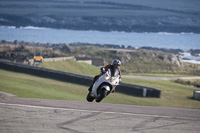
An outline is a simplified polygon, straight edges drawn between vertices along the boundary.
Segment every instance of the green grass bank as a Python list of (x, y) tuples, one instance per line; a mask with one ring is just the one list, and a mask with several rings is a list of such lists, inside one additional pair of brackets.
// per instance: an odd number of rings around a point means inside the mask
[[(31, 98), (52, 99), (62, 100), (81, 101), (86, 101), (87, 90), (88, 86), (84, 86), (63, 82), (55, 80), (38, 77), (26, 74), (19, 73), (7, 71), (0, 69), (0, 91), (1, 91), (13, 94), (19, 97)], [(197, 88), (192, 87), (179, 84), (172, 81), (158, 81), (146, 80), (136, 79), (124, 78), (124, 82), (133, 83), (135, 84), (159, 88), (162, 92), (161, 98), (146, 98), (140, 97), (130, 96), (116, 92), (110, 95), (105, 99), (101, 102), (111, 103), (128, 104), (136, 105), (155, 106), (171, 107), (182, 108), (195, 108), (200, 109), (199, 101), (192, 99), (194, 89), (197, 90)]]

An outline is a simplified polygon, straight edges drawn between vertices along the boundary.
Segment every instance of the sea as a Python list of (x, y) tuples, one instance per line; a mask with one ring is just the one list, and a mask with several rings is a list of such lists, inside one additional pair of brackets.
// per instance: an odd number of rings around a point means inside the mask
[(142, 32), (144, 33), (130, 32), (125, 32), (113, 31), (109, 32), (95, 31), (84, 31), (76, 30), (58, 29), (38, 27), (29, 26), (16, 28), (15, 26), (0, 26), (0, 40), (14, 41), (15, 40), (31, 42), (52, 43), (58, 44), (61, 43), (66, 43), (66, 44), (78, 42), (84, 43), (101, 44), (113, 44), (118, 45), (131, 46), (136, 48), (146, 46), (159, 48), (174, 49), (181, 49), (185, 51), (187, 51), (191, 49), (200, 49), (200, 34), (192, 33), (170, 33), (164, 32), (152, 33)]
[[(187, 53), (188, 50), (193, 49), (200, 49), (200, 34), (194, 33), (174, 33), (160, 32), (156, 33), (146, 32), (126, 32), (112, 31), (108, 32), (96, 31), (88, 31), (74, 30), (62, 29), (58, 29), (39, 27), (28, 26), (24, 27), (6, 26), (0, 26), (0, 40), (13, 41), (15, 40), (29, 42), (51, 43), (57, 44), (61, 43), (65, 43), (67, 44), (81, 42), (79, 43), (104, 44), (124, 45), (125, 47), (130, 46), (137, 48), (145, 46), (150, 47), (160, 48), (173, 49), (179, 49), (183, 50)], [(196, 57), (188, 56), (188, 54), (184, 54), (183, 53), (183, 57), (186, 55), (188, 59), (194, 60), (196, 61), (200, 61), (200, 57)]]

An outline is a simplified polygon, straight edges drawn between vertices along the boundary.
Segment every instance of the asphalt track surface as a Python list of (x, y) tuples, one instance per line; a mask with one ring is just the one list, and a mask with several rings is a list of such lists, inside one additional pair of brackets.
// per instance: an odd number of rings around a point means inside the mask
[(92, 132), (98, 133), (102, 132), (107, 133), (171, 133), (199, 133), (200, 129), (200, 109), (185, 109), (179, 108), (157, 107), (147, 106), (125, 105), (120, 104), (100, 103), (90, 103), (86, 102), (72, 101), (52, 100), (42, 99), (20, 98), (11, 96), (4, 93), (0, 93), (0, 133), (88, 133)]

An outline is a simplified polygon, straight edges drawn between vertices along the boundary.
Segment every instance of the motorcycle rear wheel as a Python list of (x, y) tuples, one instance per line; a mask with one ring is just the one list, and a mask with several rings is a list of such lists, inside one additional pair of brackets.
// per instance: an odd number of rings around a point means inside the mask
[(88, 102), (92, 102), (94, 99), (95, 98), (91, 96), (91, 92), (89, 92), (86, 98)]

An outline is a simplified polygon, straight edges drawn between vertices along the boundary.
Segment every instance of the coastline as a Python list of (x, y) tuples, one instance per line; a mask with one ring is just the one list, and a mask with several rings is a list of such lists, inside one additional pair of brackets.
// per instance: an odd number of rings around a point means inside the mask
[[(99, 44), (81, 43), (72, 43), (68, 44), (64, 43), (60, 44), (62, 43), (57, 44), (53, 43), (46, 43), (32, 42), (20, 41), (16, 40), (12, 42), (13, 41), (0, 40), (0, 45), (19, 45), (36, 46), (49, 47), (53, 47), (61, 45), (64, 46), (64, 45), (69, 46), (73, 46), (71, 47), (78, 46), (76, 47), (89, 46), (93, 47), (91, 46), (102, 48), (106, 48), (107, 50), (121, 52), (134, 52), (134, 50), (145, 49), (147, 50), (158, 51), (173, 54), (174, 54), (181, 57), (183, 62), (185, 62), (195, 64), (200, 64), (200, 55), (200, 50), (198, 49), (191, 50), (186, 52), (181, 49), (169, 49), (165, 48), (149, 47), (141, 47), (137, 48), (129, 46), (127, 47), (126, 48), (123, 44), (122, 46), (113, 44), (102, 44), (104, 45)], [(198, 53), (196, 53), (197, 56), (191, 54), (191, 51), (194, 51), (196, 50)], [(0, 53), (2, 56), (4, 52), (2, 51), (0, 51)]]
[(112, 32), (92, 31), (69, 30), (63, 29), (56, 29), (40, 27), (36, 27), (30, 26), (21, 28), (2, 26), (0, 26), (0, 36), (1, 40), (12, 41), (18, 40), (19, 41), (31, 42), (50, 43), (58, 44), (60, 43), (64, 43), (68, 44), (73, 43), (79, 43), (77, 42), (83, 43), (96, 44), (105, 45), (103, 44), (118, 45), (128, 47), (130, 46), (135, 48), (146, 47), (153, 47), (161, 49), (161, 48), (168, 49), (180, 49), (180, 47), (183, 51), (187, 51), (191, 49), (199, 49), (200, 35), (200, 34), (190, 33), (159, 33), (161, 32), (156, 33), (146, 32), (142, 33), (132, 32), (130, 33), (126, 32), (110, 31)]

